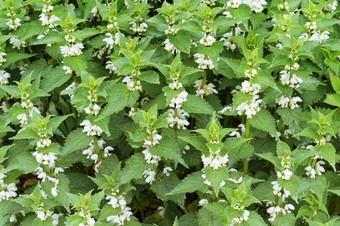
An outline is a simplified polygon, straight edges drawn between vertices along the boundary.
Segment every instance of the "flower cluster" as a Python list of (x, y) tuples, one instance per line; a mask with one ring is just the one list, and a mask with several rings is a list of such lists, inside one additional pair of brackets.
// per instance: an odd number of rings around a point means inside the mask
[(113, 224), (124, 225), (124, 224), (126, 221), (130, 221), (130, 216), (132, 215), (131, 208), (126, 206), (127, 204), (123, 195), (123, 194), (118, 196), (119, 190), (120, 189), (115, 190), (115, 192), (112, 188), (112, 195), (108, 196), (106, 196), (106, 198), (108, 201), (109, 199), (108, 204), (112, 206), (112, 208), (117, 209), (115, 208), (119, 208), (122, 210), (118, 213), (120, 214), (108, 216), (106, 219), (107, 221)]
[(100, 136), (103, 132), (103, 131), (100, 127), (96, 125), (92, 125), (90, 121), (88, 120), (84, 120), (80, 125), (80, 126), (84, 126), (83, 131), (88, 136)]
[(260, 111), (260, 107), (259, 106), (262, 101), (257, 94), (250, 99), (240, 104), (236, 109), (237, 110), (239, 115), (241, 115), (245, 114), (247, 117), (248, 118), (252, 118), (256, 113)]
[(189, 114), (182, 109), (181, 108), (182, 104), (188, 99), (186, 99), (188, 94), (185, 90), (178, 95), (172, 99), (169, 105), (173, 109), (169, 109), (168, 112), (167, 120), (170, 127), (173, 128), (181, 129), (185, 130), (189, 123), (187, 119), (189, 116)]
[[(114, 150), (114, 148), (110, 146), (108, 146), (104, 148), (104, 144), (107, 143), (102, 139), (100, 139), (96, 141), (96, 145), (95, 142), (93, 140), (91, 141), (88, 148), (84, 150), (83, 151), (82, 153), (87, 156), (87, 159), (90, 159), (94, 161), (94, 163), (98, 163), (100, 159), (105, 158), (111, 155), (109, 152)], [(101, 151), (102, 149), (103, 151), (103, 152)]]
[(196, 53), (195, 55), (194, 53), (195, 61), (198, 65), (198, 68), (204, 70), (208, 69), (212, 70), (214, 67), (213, 63), (210, 57), (204, 54)]
[(4, 200), (8, 200), (13, 197), (16, 197), (17, 195), (17, 188), (15, 183), (6, 184), (4, 181), (7, 175), (6, 176), (6, 171), (2, 170), (0, 173), (0, 202)]
[(214, 154), (211, 149), (209, 152), (210, 152), (209, 156), (201, 155), (203, 156), (201, 156), (204, 167), (210, 166), (211, 167), (215, 170), (216, 170), (221, 167), (226, 166), (227, 162), (229, 161), (228, 156), (226, 153), (224, 156), (220, 156), (220, 149), (218, 149)]

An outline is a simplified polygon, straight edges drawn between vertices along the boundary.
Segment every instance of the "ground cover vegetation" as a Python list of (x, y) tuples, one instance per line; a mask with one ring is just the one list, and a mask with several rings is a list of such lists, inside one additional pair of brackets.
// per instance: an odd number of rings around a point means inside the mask
[(91, 0), (1, 0), (0, 6), (0, 225), (80, 225), (191, 225), (340, 225), (340, 203), (340, 132), (340, 26), (338, 1), (334, 0), (178, 0), (171, 1)]

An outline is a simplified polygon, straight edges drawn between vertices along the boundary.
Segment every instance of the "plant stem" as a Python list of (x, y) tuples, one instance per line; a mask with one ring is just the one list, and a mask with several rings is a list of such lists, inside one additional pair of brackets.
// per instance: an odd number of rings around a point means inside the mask
[(98, 159), (101, 159), (100, 151), (99, 148), (97, 138), (95, 135), (93, 141), (94, 141), (94, 145), (95, 153), (99, 154), (98, 155)]
[(207, 76), (207, 72), (205, 69), (204, 74), (202, 80), (202, 89), (206, 84)]
[(245, 134), (245, 138), (249, 138), (250, 136), (250, 128), (249, 119), (246, 119), (246, 125)]
[(283, 130), (284, 123), (281, 117), (278, 125), (277, 130), (277, 131), (281, 132), (282, 128)]
[[(249, 120), (247, 117), (246, 122), (245, 137), (245, 138), (249, 138), (250, 136), (250, 127)], [(243, 171), (246, 175), (248, 171), (249, 162), (249, 159), (245, 159), (243, 165)]]

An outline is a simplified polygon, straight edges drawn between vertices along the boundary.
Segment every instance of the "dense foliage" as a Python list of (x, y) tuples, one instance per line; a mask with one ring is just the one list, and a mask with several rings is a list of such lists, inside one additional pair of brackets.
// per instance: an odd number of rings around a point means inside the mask
[(340, 219), (340, 110), (340, 9), (336, 0), (176, 0), (163, 3), (159, 1), (103, 0), (0, 0), (0, 7), (0, 203), (0, 225), (175, 225), (340, 225)]

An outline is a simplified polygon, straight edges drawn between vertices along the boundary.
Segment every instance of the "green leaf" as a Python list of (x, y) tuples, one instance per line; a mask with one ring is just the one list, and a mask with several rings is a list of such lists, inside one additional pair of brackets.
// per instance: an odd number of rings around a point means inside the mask
[(152, 191), (156, 193), (157, 197), (163, 201), (164, 202), (171, 200), (177, 203), (179, 206), (184, 207), (185, 196), (184, 194), (168, 195), (170, 191), (171, 191), (182, 181), (178, 179), (178, 178), (175, 173), (171, 173), (170, 176), (166, 176), (161, 180), (154, 181), (151, 186)]
[(162, 139), (159, 144), (154, 146), (150, 148), (150, 152), (154, 155), (161, 157), (164, 157), (165, 159), (174, 160), (180, 163), (186, 167), (189, 168), (182, 157), (182, 152), (177, 144), (172, 141), (173, 140), (167, 139)]
[(224, 225), (211, 214), (207, 209), (203, 208), (201, 208), (198, 212), (198, 218), (199, 226), (208, 226), (206, 225), (213, 226), (220, 226)]
[(99, 119), (102, 118), (106, 117), (114, 113), (116, 113), (124, 109), (124, 107), (130, 106), (128, 107), (130, 107), (134, 105), (138, 99), (140, 95), (138, 91), (132, 91), (134, 92), (129, 91), (125, 84), (119, 83), (112, 86), (110, 93), (107, 98), (108, 103), (104, 108), (101, 113)]
[(214, 110), (212, 106), (204, 99), (200, 97), (192, 95), (188, 95), (187, 97), (187, 101), (183, 103), (182, 107), (184, 111), (188, 113), (207, 114), (213, 114)]
[(158, 84), (160, 83), (159, 78), (159, 74), (157, 72), (150, 70), (146, 70), (148, 71), (143, 71), (139, 78), (140, 78), (140, 80), (150, 83), (154, 84)]
[(122, 171), (121, 172), (118, 182), (119, 185), (127, 183), (134, 179), (138, 179), (142, 178), (144, 171), (150, 167), (150, 164), (146, 163), (145, 159), (143, 154), (138, 153), (133, 155), (126, 161), (126, 164)]
[(65, 72), (60, 65), (57, 67), (52, 69), (46, 73), (43, 73), (43, 77), (41, 82), (41, 86), (42, 90), (48, 93), (49, 92), (50, 92), (56, 88), (61, 86), (68, 81), (71, 77), (71, 75), (65, 74)]
[(78, 55), (80, 56), (72, 57), (64, 57), (63, 60), (63, 64), (66, 66), (70, 67), (76, 74), (81, 75), (83, 74), (81, 73), (86, 71), (88, 66), (87, 65), (87, 60), (85, 55)]
[(4, 157), (9, 149), (13, 146), (15, 145), (13, 143), (12, 145), (4, 146), (0, 148), (0, 163), (1, 161)]
[(206, 176), (206, 180), (208, 180), (213, 188), (215, 193), (218, 194), (218, 191), (219, 193), (221, 183), (227, 179), (229, 175), (227, 167), (219, 167), (219, 168), (215, 170), (211, 167), (204, 167), (203, 171), (205, 172)]
[(190, 34), (187, 33), (189, 32), (183, 31), (179, 31), (175, 36), (172, 35), (168, 35), (168, 36), (170, 43), (174, 45), (176, 49), (183, 52), (188, 53), (190, 52), (191, 43), (190, 38)]
[(330, 105), (337, 106), (335, 107), (340, 107), (340, 94), (338, 93), (336, 94), (327, 94), (326, 99), (325, 98), (324, 102)]
[(318, 155), (322, 157), (327, 161), (329, 162), (329, 163), (333, 168), (336, 171), (335, 165), (336, 161), (336, 150), (332, 144), (330, 143), (326, 143), (326, 144), (322, 146), (318, 146), (318, 145), (314, 147), (314, 151), (317, 152)]
[(272, 116), (268, 110), (262, 109), (261, 111), (256, 114), (256, 115), (249, 119), (248, 119), (251, 126), (255, 128), (269, 133), (274, 136), (277, 136), (276, 131), (276, 126), (274, 117)]
[(87, 136), (82, 130), (83, 129), (79, 128), (75, 130), (74, 130), (70, 133), (66, 139), (66, 141), (62, 149), (62, 156), (66, 156), (74, 151), (84, 149), (88, 147), (93, 138), (91, 136)]
[(33, 56), (35, 56), (35, 54), (20, 53), (16, 52), (10, 52), (12, 53), (7, 53), (7, 54), (5, 58), (6, 58), (6, 62), (4, 62), (1, 66), (4, 68), (8, 67), (11, 64), (21, 60), (27, 59)]
[(205, 138), (201, 136), (187, 136), (185, 137), (178, 137), (182, 140), (190, 144), (196, 148), (196, 149), (201, 151), (203, 153), (208, 153), (208, 149), (206, 145), (205, 145), (207, 142)]
[(11, 161), (6, 169), (9, 171), (16, 169), (21, 171), (24, 174), (30, 173), (35, 171), (40, 164), (36, 161), (35, 157), (30, 152), (26, 151), (25, 151), (23, 152), (22, 152)]
[(204, 185), (204, 180), (202, 177), (202, 173), (200, 172), (195, 172), (190, 174), (183, 179), (181, 181), (171, 192), (167, 193), (167, 195), (172, 195), (184, 193), (193, 192), (197, 190), (200, 191), (205, 191), (208, 187), (205, 183)]

